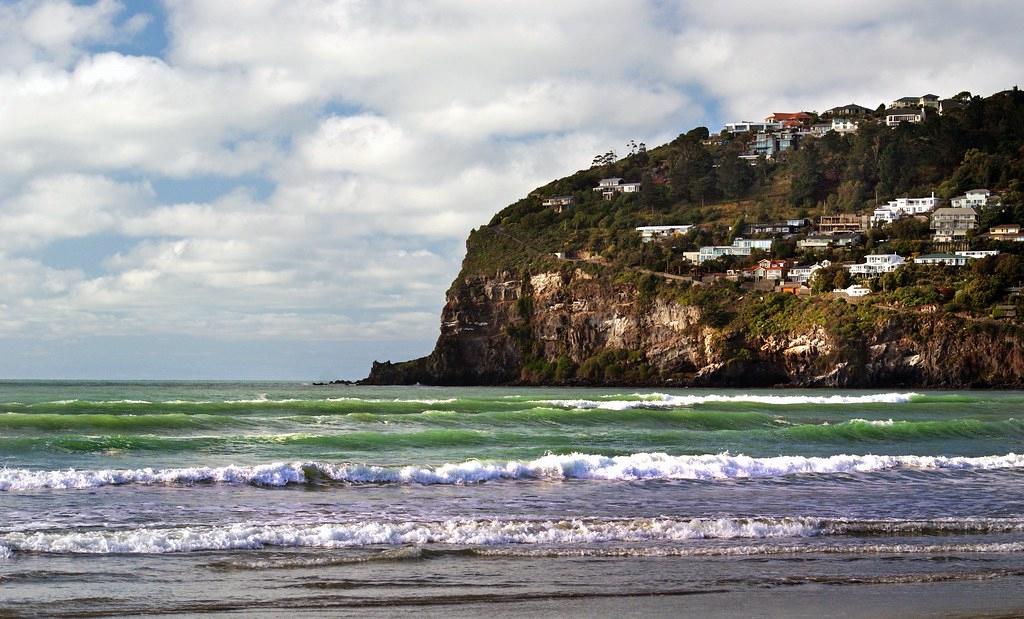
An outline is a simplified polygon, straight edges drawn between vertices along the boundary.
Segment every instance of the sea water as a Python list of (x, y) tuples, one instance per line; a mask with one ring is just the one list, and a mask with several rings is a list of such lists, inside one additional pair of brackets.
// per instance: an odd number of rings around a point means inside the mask
[(69, 616), (219, 612), (245, 615), (407, 613), (455, 615), (737, 613), (750, 609), (768, 615), (885, 616), (904, 603), (903, 616), (1024, 609), (1024, 392), (557, 389), (318, 386), (295, 383), (0, 382), (0, 614)]

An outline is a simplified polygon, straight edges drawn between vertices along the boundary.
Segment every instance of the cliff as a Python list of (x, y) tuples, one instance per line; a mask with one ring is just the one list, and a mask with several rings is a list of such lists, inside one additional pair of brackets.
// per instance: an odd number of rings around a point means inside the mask
[[(695, 128), (664, 145), (615, 160), (611, 153), (595, 158), (595, 166), (549, 183), (505, 208), (469, 235), (463, 267), (447, 294), (437, 346), (429, 356), (404, 363), (375, 363), (364, 383), (478, 385), (501, 384), (562, 385), (889, 387), (1024, 387), (1024, 244), (984, 231), (1024, 222), (1024, 92), (1014, 89), (983, 98), (962, 93), (951, 110), (921, 123), (887, 127), (884, 110), (858, 118), (857, 132), (801, 138), (792, 150), (747, 161), (755, 136)], [(866, 220), (876, 207), (899, 197), (932, 195), (944, 204), (977, 186), (991, 189), (992, 200), (978, 210), (971, 228), (952, 241), (933, 236), (927, 216), (908, 216), (885, 225), (863, 228), (855, 244), (799, 245), (815, 232), (810, 222), (825, 214), (848, 214), (852, 223)], [(911, 264), (861, 281), (873, 294), (847, 302), (830, 292), (854, 283), (849, 265), (863, 263), (868, 253), (906, 256), (986, 249), (967, 265)], [(764, 282), (740, 281), (740, 273), (767, 258), (805, 267), (823, 266), (808, 283), (814, 294), (798, 296), (765, 290)], [(730, 246), (738, 236), (761, 240), (759, 249), (693, 264), (693, 253), (703, 246)], [(642, 241), (635, 227), (653, 225), (687, 226), (687, 232)], [(594, 191), (604, 179), (626, 179), (631, 191)]]
[[(1024, 388), (1024, 333), (1015, 325), (935, 311), (851, 305), (830, 296), (784, 301), (794, 307), (772, 308), (762, 296), (739, 299), (736, 315), (724, 326), (709, 326), (709, 316), (722, 310), (671, 298), (673, 284), (661, 283), (661, 294), (647, 296), (634, 282), (614, 283), (576, 267), (521, 277), (505, 272), (462, 279), (451, 288), (442, 315), (442, 331), (432, 355), (404, 363), (375, 363), (366, 384), (437, 384), (460, 385), (521, 384), (685, 386), (904, 387), (960, 388), (975, 387)], [(799, 315), (788, 329), (752, 330), (750, 316), (765, 311)]]

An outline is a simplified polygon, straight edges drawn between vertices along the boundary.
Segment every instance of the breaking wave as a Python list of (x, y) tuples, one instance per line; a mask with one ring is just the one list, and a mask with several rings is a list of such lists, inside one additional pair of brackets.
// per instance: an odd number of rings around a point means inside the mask
[(252, 466), (196, 467), (161, 469), (55, 470), (51, 471), (13, 468), (0, 468), (0, 491), (20, 491), (38, 489), (80, 489), (111, 485), (142, 484), (239, 483), (267, 486), (321, 482), (392, 484), (469, 484), (501, 480), (718, 480), (775, 477), (803, 474), (841, 474), (864, 473), (902, 469), (927, 470), (975, 470), (1024, 468), (1024, 455), (1011, 454), (975, 457), (865, 455), (837, 455), (825, 457), (783, 456), (759, 458), (727, 453), (677, 456), (643, 452), (625, 456), (608, 456), (576, 453), (561, 455), (550, 454), (530, 461), (494, 461), (472, 460), (433, 467), (415, 466), (398, 467), (312, 462), (275, 463)]
[(635, 399), (611, 399), (603, 400), (581, 399), (561, 399), (535, 401), (534, 403), (566, 408), (623, 410), (637, 408), (668, 408), (694, 406), (709, 403), (751, 403), (782, 406), (808, 404), (823, 405), (876, 404), (874, 403), (889, 404), (907, 403), (922, 396), (917, 393), (880, 393), (876, 394), (816, 396), (796, 395), (791, 396), (750, 394), (738, 395), (673, 395), (660, 393), (644, 394), (634, 394)]
[[(586, 547), (595, 544), (623, 543), (640, 544), (682, 544), (696, 540), (774, 539), (847, 536), (932, 535), (943, 533), (1004, 533), (1024, 530), (1024, 521), (1007, 519), (904, 521), (853, 521), (800, 517), (764, 518), (677, 518), (660, 517), (623, 519), (499, 520), (452, 519), (441, 521), (374, 521), (316, 524), (263, 524), (243, 523), (215, 526), (149, 527), (118, 530), (101, 530), (17, 532), (0, 535), (0, 547), (12, 552), (112, 554), (117, 553), (173, 553), (218, 550), (250, 550), (272, 547), (357, 548), (369, 546), (414, 546), (445, 545), (480, 547), (545, 546), (543, 554), (624, 553), (630, 550)], [(940, 548), (982, 551), (1020, 552), (1024, 544), (1006, 543), (927, 545), (873, 543), (866, 547), (887, 552), (934, 552)], [(764, 554), (771, 552), (806, 552), (808, 547), (765, 546), (724, 548), (684, 547), (644, 547), (638, 552), (666, 554), (699, 553)], [(814, 552), (828, 552), (832, 546), (812, 546)], [(851, 545), (835, 546), (835, 551), (848, 552)]]

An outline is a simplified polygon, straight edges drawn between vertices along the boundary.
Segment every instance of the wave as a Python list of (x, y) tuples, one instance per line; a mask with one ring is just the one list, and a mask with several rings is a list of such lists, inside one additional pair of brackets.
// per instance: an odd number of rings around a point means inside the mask
[[(0, 534), (0, 546), (9, 552), (78, 553), (98, 554), (121, 553), (169, 553), (220, 550), (241, 550), (274, 547), (357, 548), (369, 546), (427, 546), (436, 545), (480, 547), (529, 546), (561, 547), (542, 552), (599, 552), (610, 550), (586, 548), (586, 545), (617, 543), (680, 544), (697, 540), (778, 539), (893, 534), (933, 535), (940, 533), (999, 533), (1024, 531), (1024, 520), (988, 519), (913, 521), (853, 521), (800, 517), (750, 518), (680, 518), (658, 517), (622, 519), (506, 520), (451, 519), (433, 522), (403, 521), (371, 521), (317, 524), (265, 524), (243, 523), (214, 526), (152, 527), (113, 530), (41, 531)], [(644, 551), (664, 552), (698, 550), (717, 552), (736, 549), (667, 548), (663, 546)], [(893, 551), (914, 545), (872, 544)], [(1005, 544), (986, 544), (987, 551), (1010, 548)], [(917, 548), (958, 547), (953, 544), (916, 546)], [(1018, 550), (1024, 544), (1013, 543)], [(850, 549), (849, 544), (836, 548)]]
[(809, 404), (822, 405), (879, 404), (894, 404), (907, 403), (921, 397), (920, 393), (885, 393), (858, 395), (842, 395), (820, 396), (795, 395), (789, 396), (749, 394), (737, 395), (673, 395), (661, 393), (641, 394), (634, 394), (634, 399), (610, 399), (602, 400), (580, 399), (558, 399), (533, 401), (533, 403), (575, 409), (597, 409), (620, 410), (640, 408), (664, 408), (687, 407), (711, 403), (750, 403), (781, 406)]
[(784, 456), (760, 458), (725, 453), (682, 456), (643, 452), (624, 456), (609, 456), (575, 453), (563, 455), (550, 454), (530, 461), (494, 461), (472, 460), (433, 467), (412, 466), (398, 467), (313, 462), (273, 463), (255, 466), (200, 467), (161, 469), (59, 470), (51, 471), (11, 468), (0, 469), (0, 491), (21, 491), (39, 489), (83, 489), (109, 485), (154, 484), (237, 483), (265, 486), (323, 482), (390, 484), (469, 484), (501, 480), (721, 480), (778, 477), (802, 474), (853, 474), (905, 469), (933, 471), (1024, 468), (1024, 455), (1011, 454), (977, 457), (863, 455), (839, 455), (824, 457)]

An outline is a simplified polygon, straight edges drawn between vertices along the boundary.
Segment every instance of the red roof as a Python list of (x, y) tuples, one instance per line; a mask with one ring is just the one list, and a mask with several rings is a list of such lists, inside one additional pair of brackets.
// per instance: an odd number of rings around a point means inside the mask
[(813, 117), (808, 112), (797, 112), (793, 113), (783, 112), (775, 112), (768, 118), (770, 118), (776, 121), (793, 120), (808, 120)]

